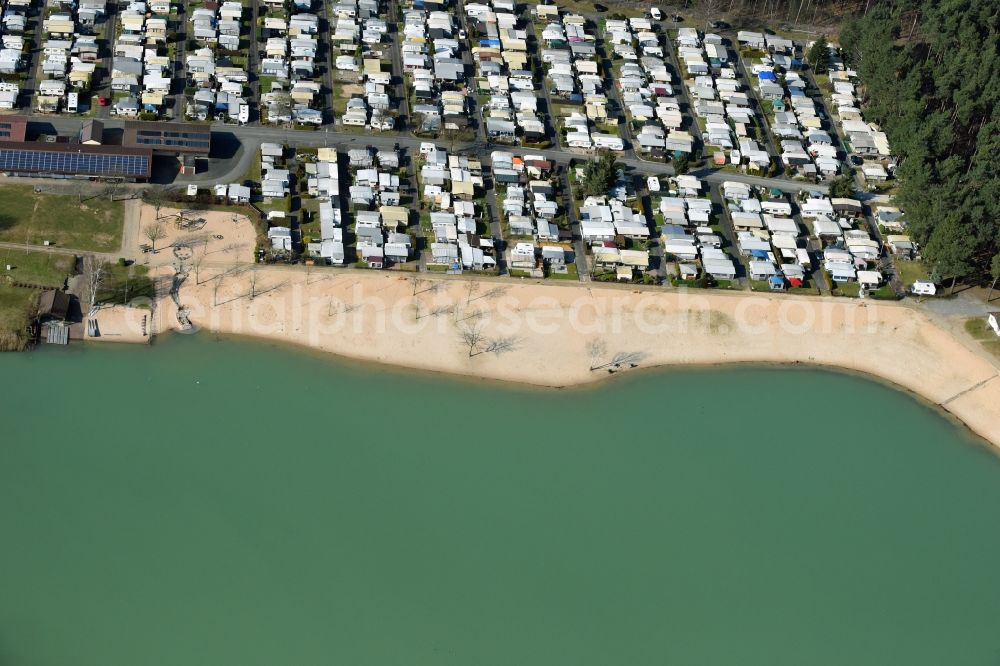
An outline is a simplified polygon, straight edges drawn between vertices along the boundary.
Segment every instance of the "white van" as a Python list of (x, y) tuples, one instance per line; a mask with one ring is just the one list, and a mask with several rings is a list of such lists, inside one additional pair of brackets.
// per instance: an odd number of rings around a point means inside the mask
[(936, 286), (934, 283), (927, 281), (915, 281), (911, 288), (911, 293), (918, 295), (936, 295)]
[(650, 16), (653, 20), (662, 21), (663, 15), (660, 9), (656, 7), (652, 7), (649, 11)]
[(436, 151), (436, 144), (429, 142), (422, 142), (420, 146), (420, 154), (425, 156), (432, 152)]

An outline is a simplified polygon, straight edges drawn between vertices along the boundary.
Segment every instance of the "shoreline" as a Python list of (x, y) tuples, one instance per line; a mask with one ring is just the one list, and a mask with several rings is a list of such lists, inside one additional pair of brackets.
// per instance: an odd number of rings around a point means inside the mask
[[(646, 367), (689, 367), (746, 364), (785, 366), (800, 365), (857, 373), (910, 393), (961, 422), (967, 429), (1000, 450), (1000, 371), (997, 364), (923, 312), (902, 304), (751, 294), (729, 294), (603, 289), (599, 286), (483, 282), (379, 272), (309, 272), (259, 266), (235, 274), (230, 270), (204, 271), (199, 285), (191, 276), (180, 288), (179, 299), (198, 330), (293, 345), (359, 362), (544, 388), (577, 388)], [(152, 332), (178, 331), (176, 305), (168, 297), (158, 300)], [(481, 341), (467, 340), (471, 320)], [(607, 371), (620, 355), (622, 360), (614, 374)]]
[[(941, 416), (971, 439), (995, 455), (1000, 456), (1000, 444), (994, 443), (978, 432), (948, 408), (927, 398), (924, 394), (880, 375), (849, 367), (798, 361), (743, 360), (699, 363), (670, 363), (642, 366), (621, 373), (597, 375), (593, 381), (562, 385), (547, 385), (474, 374), (435, 370), (430, 368), (368, 360), (337, 352), (330, 352), (277, 338), (259, 336), (246, 333), (236, 333), (200, 329), (190, 332), (169, 329), (142, 344), (154, 346), (158, 337), (198, 334), (210, 335), (284, 349), (295, 353), (313, 355), (318, 359), (351, 366), (358, 369), (375, 367), (379, 372), (400, 373), (438, 377), (448, 381), (480, 384), (486, 382), (502, 389), (543, 392), (554, 391), (595, 391), (617, 382), (630, 380), (635, 374), (664, 373), (674, 370), (723, 370), (741, 368), (787, 370), (818, 370), (863, 379), (904, 394)], [(136, 344), (136, 340), (123, 340), (119, 343)]]

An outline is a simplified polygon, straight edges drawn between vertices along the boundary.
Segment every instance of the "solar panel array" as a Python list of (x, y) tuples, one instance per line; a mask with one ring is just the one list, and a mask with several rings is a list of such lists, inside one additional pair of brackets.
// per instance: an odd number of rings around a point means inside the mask
[(149, 158), (143, 155), (101, 154), (74, 152), (47, 152), (38, 150), (0, 149), (0, 171), (26, 171), (46, 173), (73, 174), (101, 176), (122, 176), (145, 177), (149, 174)]

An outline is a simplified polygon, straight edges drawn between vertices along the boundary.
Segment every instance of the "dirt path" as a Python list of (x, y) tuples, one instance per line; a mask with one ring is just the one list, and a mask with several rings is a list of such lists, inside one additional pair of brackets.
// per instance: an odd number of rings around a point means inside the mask
[(138, 240), (140, 232), (140, 213), (142, 204), (141, 200), (134, 199), (123, 202), (123, 218), (122, 241), (119, 255), (134, 262), (137, 258), (135, 251), (139, 244)]

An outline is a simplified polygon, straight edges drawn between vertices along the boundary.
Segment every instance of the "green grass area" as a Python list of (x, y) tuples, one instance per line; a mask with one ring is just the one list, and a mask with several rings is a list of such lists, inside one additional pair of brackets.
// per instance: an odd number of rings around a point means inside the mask
[[(346, 113), (347, 104), (350, 98), (350, 95), (344, 95), (342, 86), (336, 84), (332, 96), (333, 111), (337, 119)], [(338, 129), (345, 126), (338, 125)]]
[(47, 240), (61, 247), (91, 251), (113, 252), (121, 248), (123, 217), (123, 204), (119, 201), (113, 202), (106, 198), (85, 197), (37, 192), (29, 185), (0, 186), (0, 241), (41, 245)]
[(860, 285), (856, 282), (836, 283), (831, 281), (833, 284), (832, 294), (836, 296), (856, 298), (860, 295)]
[(62, 287), (66, 279), (74, 269), (74, 257), (70, 255), (57, 254), (42, 252), (25, 252), (20, 250), (6, 249), (1, 251), (3, 267), (10, 265), (12, 269), (4, 272), (4, 283), (17, 283), (56, 288)]
[(870, 297), (876, 300), (897, 300), (898, 298), (895, 292), (890, 284), (886, 284), (878, 288), (869, 292)]
[(28, 341), (28, 337), (26, 329), (29, 322), (29, 310), (33, 308), (40, 292), (35, 290), (15, 287), (0, 282), (0, 351), (16, 351), (24, 348)]
[(805, 280), (802, 287), (788, 287), (787, 291), (792, 294), (807, 295), (819, 295), (820, 293), (818, 288), (815, 284), (808, 280)]
[(967, 319), (964, 323), (964, 327), (967, 333), (975, 339), (988, 351), (995, 356), (1000, 357), (1000, 339), (987, 324), (985, 317), (974, 317)]
[(907, 289), (916, 281), (928, 279), (928, 272), (926, 266), (920, 261), (896, 260), (894, 264), (900, 280)]
[(260, 76), (258, 80), (258, 87), (261, 95), (271, 92), (271, 85), (276, 79), (272, 76)]
[(558, 273), (554, 272), (548, 275), (549, 278), (560, 280), (578, 280), (579, 276), (577, 267), (575, 263), (566, 264), (566, 273)]
[(994, 332), (988, 325), (985, 317), (974, 317), (967, 319), (964, 323), (964, 329), (974, 338), (981, 341), (987, 341), (999, 339)]
[(318, 221), (300, 224), (299, 230), (301, 234), (303, 244), (308, 244), (309, 242), (313, 242), (320, 238), (320, 225)]
[(278, 198), (276, 197), (269, 200), (263, 200), (255, 204), (258, 208), (266, 213), (268, 212), (277, 211), (287, 213), (291, 213), (291, 198), (288, 196)]

